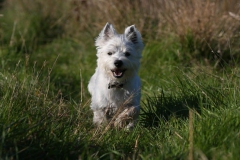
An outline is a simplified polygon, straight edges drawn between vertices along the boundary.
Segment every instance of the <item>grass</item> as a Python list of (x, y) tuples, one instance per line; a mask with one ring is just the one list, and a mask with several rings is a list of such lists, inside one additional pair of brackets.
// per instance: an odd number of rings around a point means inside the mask
[[(203, 4), (199, 1), (192, 3), (180, 1), (166, 2), (162, 1), (146, 2), (114, 1), (110, 4), (104, 1), (99, 2), (87, 1), (60, 2), (52, 8), (46, 7), (56, 2), (53, 0), (44, 2), (40, 1), (33, 2), (28, 0), (12, 1), (5, 0), (4, 4), (0, 11), (4, 16), (0, 18), (0, 83), (0, 159), (162, 159), (239, 159), (240, 135), (240, 117), (239, 102), (240, 98), (239, 63), (239, 21), (226, 16), (228, 10), (238, 15), (239, 11), (228, 1), (215, 1)], [(87, 84), (96, 67), (96, 51), (94, 47), (94, 39), (100, 31), (106, 21), (114, 22), (115, 27), (119, 30), (124, 28), (129, 23), (135, 23), (143, 35), (145, 46), (141, 63), (140, 75), (142, 84), (141, 112), (138, 125), (132, 132), (103, 128), (95, 128), (92, 123), (92, 113), (89, 107), (90, 96), (87, 90)], [(187, 21), (199, 18), (203, 19), (203, 32), (206, 26), (214, 32), (202, 34), (197, 33), (197, 24)], [(216, 36), (220, 27), (226, 33), (230, 33), (228, 43), (224, 34), (221, 39)], [(205, 13), (197, 12), (198, 7), (207, 7)], [(183, 13), (185, 7), (196, 8)], [(180, 6), (180, 10), (174, 13), (175, 6)], [(229, 26), (223, 25), (222, 20), (227, 20)], [(209, 19), (205, 19), (210, 13), (215, 15)], [(212, 21), (216, 15), (221, 17), (217, 20)], [(178, 14), (185, 15), (176, 20)], [(222, 45), (218, 53), (217, 45)], [(151, 14), (147, 11), (151, 7)], [(172, 25), (178, 28), (167, 27)], [(122, 17), (127, 17), (122, 22)], [(106, 10), (101, 9), (104, 5)], [(23, 5), (29, 2), (28, 6)], [(119, 6), (116, 11), (115, 6)], [(113, 11), (117, 13), (113, 16)], [(37, 14), (28, 14), (33, 12)]]

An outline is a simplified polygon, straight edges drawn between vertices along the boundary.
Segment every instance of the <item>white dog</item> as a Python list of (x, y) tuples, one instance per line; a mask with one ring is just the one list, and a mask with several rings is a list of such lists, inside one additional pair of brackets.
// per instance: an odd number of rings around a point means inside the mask
[(144, 47), (142, 41), (141, 36), (139, 32), (134, 25), (130, 26), (125, 29), (124, 34), (118, 35), (114, 28), (111, 24), (107, 23), (101, 32), (96, 40), (95, 44), (97, 48), (97, 67), (94, 74), (91, 78), (88, 87), (88, 89), (92, 97), (91, 102), (91, 108), (94, 114), (93, 120), (94, 124), (98, 126), (105, 123), (113, 122), (112, 124), (116, 127), (124, 127), (128, 129), (132, 129), (136, 123), (140, 110), (140, 99), (141, 95), (140, 90), (140, 79), (138, 75), (139, 66), (140, 66), (141, 53)]

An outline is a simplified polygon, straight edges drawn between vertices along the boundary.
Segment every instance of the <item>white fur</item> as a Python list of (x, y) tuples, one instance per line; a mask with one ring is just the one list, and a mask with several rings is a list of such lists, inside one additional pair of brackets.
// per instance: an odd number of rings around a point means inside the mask
[[(140, 33), (137, 30), (134, 25), (130, 26), (125, 29), (124, 34), (118, 35), (114, 28), (111, 24), (107, 23), (101, 32), (96, 40), (95, 44), (97, 48), (97, 67), (94, 74), (91, 78), (88, 87), (88, 89), (92, 97), (90, 106), (93, 111), (94, 115), (93, 120), (94, 124), (98, 125), (112, 121), (114, 121), (114, 126), (122, 126), (122, 123), (127, 116), (127, 121), (125, 124), (125, 128), (133, 128), (137, 120), (140, 109), (140, 99), (141, 95), (140, 88), (140, 79), (138, 75), (139, 66), (140, 66), (141, 53), (143, 49), (143, 45)], [(121, 78), (114, 78), (112, 71), (117, 68), (114, 64), (117, 59), (123, 62), (121, 68), (119, 69), (126, 70)], [(109, 84), (113, 84), (114, 83), (124, 84), (122, 88), (108, 88)], [(130, 52), (130, 56), (125, 55), (126, 52)], [(112, 55), (108, 55), (111, 51)], [(114, 115), (119, 114), (116, 116)]]

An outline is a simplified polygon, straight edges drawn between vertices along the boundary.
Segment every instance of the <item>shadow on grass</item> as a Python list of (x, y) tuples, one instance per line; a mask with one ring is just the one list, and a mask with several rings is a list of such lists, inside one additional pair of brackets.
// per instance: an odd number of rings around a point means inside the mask
[(193, 109), (200, 113), (201, 112), (200, 105), (200, 101), (198, 96), (194, 95), (180, 97), (172, 96), (166, 96), (162, 93), (160, 96), (148, 97), (142, 109), (143, 113), (141, 114), (141, 118), (140, 122), (143, 126), (148, 127), (154, 127), (158, 126), (160, 121), (164, 120), (167, 121), (172, 117), (174, 116), (178, 118), (187, 118), (189, 113), (189, 108)]
[(216, 108), (221, 105), (225, 105), (224, 99), (225, 95), (223, 90), (207, 84), (201, 84), (196, 87), (186, 79), (185, 81), (179, 79), (181, 85), (176, 88), (181, 89), (166, 96), (163, 90), (161, 94), (147, 97), (145, 102), (143, 102), (142, 112), (140, 122), (144, 127), (158, 127), (161, 121), (168, 121), (172, 117), (180, 118), (185, 119), (189, 117), (189, 109), (192, 109), (201, 114), (202, 108)]

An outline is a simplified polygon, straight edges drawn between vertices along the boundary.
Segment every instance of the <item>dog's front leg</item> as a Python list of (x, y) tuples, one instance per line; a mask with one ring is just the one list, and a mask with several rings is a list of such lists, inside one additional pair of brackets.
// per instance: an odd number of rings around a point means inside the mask
[(124, 128), (129, 130), (133, 129), (133, 128), (137, 122), (138, 116), (140, 111), (140, 107), (138, 106), (130, 106), (132, 107), (127, 107), (123, 109), (123, 110), (117, 117), (114, 123), (114, 126), (119, 128), (123, 128), (124, 126)]
[(106, 116), (104, 112), (105, 111), (100, 110), (97, 110), (93, 111), (94, 116), (93, 117), (93, 122), (96, 126), (100, 126), (107, 121)]
[(132, 118), (128, 125), (127, 124), (126, 129), (130, 130), (133, 129), (137, 122), (138, 117), (140, 112), (140, 106), (133, 106), (129, 109), (128, 114), (128, 116)]

